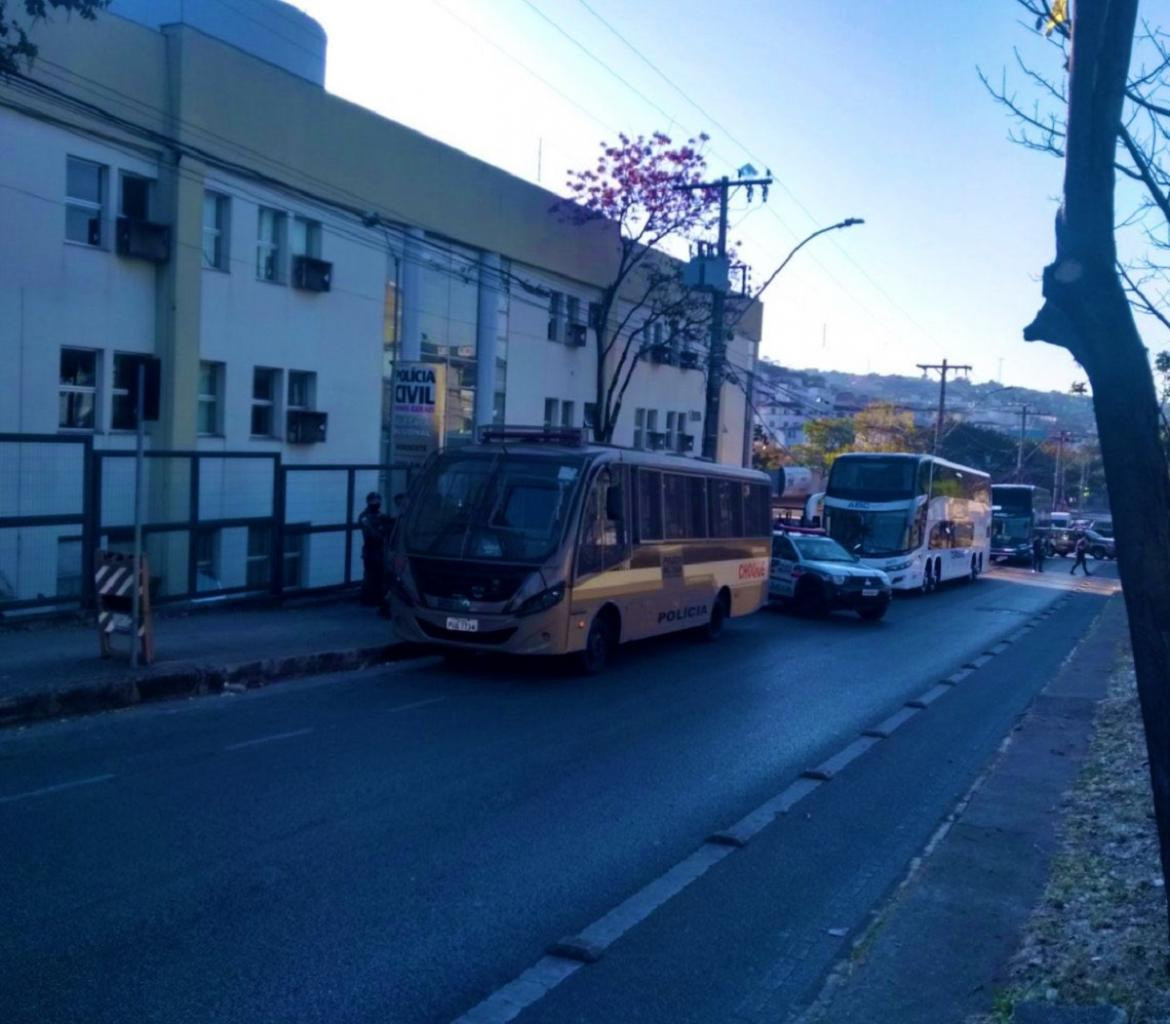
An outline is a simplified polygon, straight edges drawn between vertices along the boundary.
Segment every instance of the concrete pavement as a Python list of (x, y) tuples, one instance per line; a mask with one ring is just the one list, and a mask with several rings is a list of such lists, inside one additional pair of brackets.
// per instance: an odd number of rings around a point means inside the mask
[[(875, 626), (844, 615), (814, 623), (768, 612), (732, 624), (720, 644), (702, 645), (678, 638), (631, 648), (610, 675), (585, 682), (539, 665), (497, 664), (455, 674), (434, 660), (193, 702), (162, 705), (0, 733), (0, 830), (9, 840), (0, 889), (9, 924), (0, 935), (0, 991), (12, 994), (6, 1017), (14, 1021), (436, 1021), (453, 1019), (518, 976), (558, 939), (579, 932), (858, 735), (1067, 596), (1070, 580), (1007, 573), (900, 602)], [(929, 835), (1102, 601), (1081, 594), (927, 710), (893, 743), (866, 754), (865, 787), (851, 782), (852, 765), (810, 799), (808, 817), (787, 814), (649, 917), (525, 1015), (561, 1020), (702, 1019), (740, 1007), (777, 963), (776, 942), (808, 950), (789, 987), (773, 986), (771, 997), (793, 1006), (806, 998), (845, 940), (816, 932), (855, 929)], [(751, 926), (745, 939), (711, 944), (730, 915)], [(759, 866), (766, 874), (740, 885), (739, 872)], [(709, 984), (709, 996), (695, 999), (692, 982)]]

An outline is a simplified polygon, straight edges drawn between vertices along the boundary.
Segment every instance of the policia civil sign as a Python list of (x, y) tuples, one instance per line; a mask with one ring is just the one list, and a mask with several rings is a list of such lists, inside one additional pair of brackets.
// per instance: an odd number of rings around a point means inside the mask
[(420, 465), (442, 445), (446, 390), (446, 365), (423, 362), (400, 362), (394, 367), (391, 415), (391, 462)]

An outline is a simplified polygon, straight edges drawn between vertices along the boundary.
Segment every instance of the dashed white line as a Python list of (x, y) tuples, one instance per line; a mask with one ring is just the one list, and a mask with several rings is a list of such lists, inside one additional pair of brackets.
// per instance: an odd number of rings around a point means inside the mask
[(254, 746), (303, 736), (313, 732), (312, 727), (290, 731), (256, 738), (228, 745), (224, 749), (228, 751), (237, 750)]
[(0, 804), (4, 804), (47, 795), (82, 786), (91, 785), (111, 780), (116, 777), (110, 773), (52, 785), (21, 793), (0, 797)]

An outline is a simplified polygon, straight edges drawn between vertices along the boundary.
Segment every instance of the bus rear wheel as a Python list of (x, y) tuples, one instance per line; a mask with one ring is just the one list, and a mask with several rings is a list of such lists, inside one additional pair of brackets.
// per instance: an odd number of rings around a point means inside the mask
[(920, 592), (925, 595), (931, 593), (934, 589), (934, 580), (933, 575), (932, 562), (927, 561), (924, 568), (922, 582), (920, 586)]
[(714, 601), (709, 621), (701, 630), (701, 635), (704, 640), (714, 641), (721, 635), (728, 615), (728, 600), (726, 594), (720, 593)]
[(616, 632), (609, 616), (602, 613), (597, 615), (591, 624), (584, 649), (577, 655), (577, 666), (581, 674), (590, 676), (600, 674), (612, 661), (616, 645)]

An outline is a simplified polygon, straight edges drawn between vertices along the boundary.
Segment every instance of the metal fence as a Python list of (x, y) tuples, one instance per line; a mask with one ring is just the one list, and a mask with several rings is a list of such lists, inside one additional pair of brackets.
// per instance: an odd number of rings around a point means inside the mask
[[(279, 453), (178, 451), (164, 450), (144, 453), (142, 541), (150, 562), (152, 599), (157, 603), (224, 601), (252, 595), (280, 596), (352, 586), (361, 577), (358, 517), (368, 490), (405, 491), (410, 479), (410, 467), (373, 464), (285, 465)], [(94, 449), (88, 437), (0, 434), (0, 618), (45, 608), (92, 607), (92, 568), (98, 548), (130, 552), (133, 540), (135, 452), (128, 450)]]

